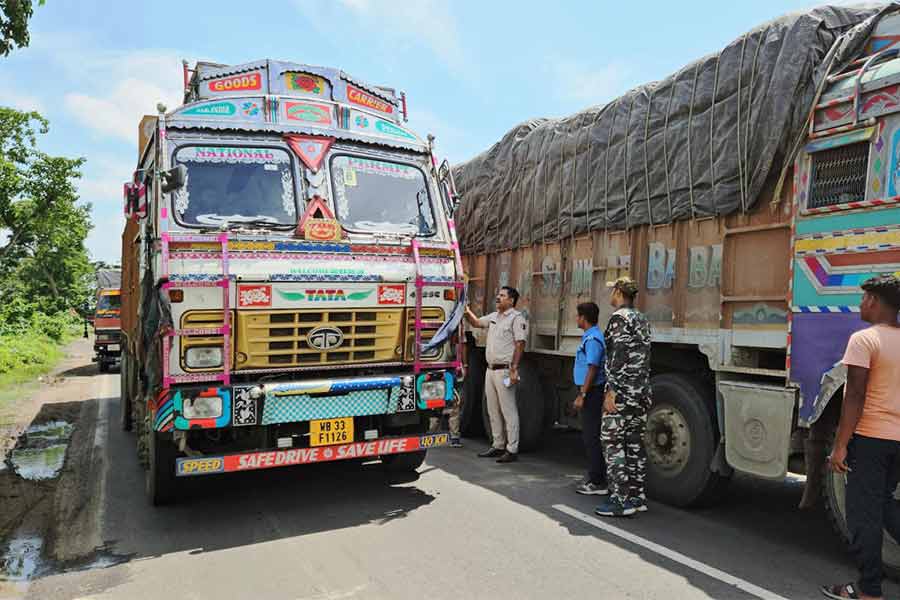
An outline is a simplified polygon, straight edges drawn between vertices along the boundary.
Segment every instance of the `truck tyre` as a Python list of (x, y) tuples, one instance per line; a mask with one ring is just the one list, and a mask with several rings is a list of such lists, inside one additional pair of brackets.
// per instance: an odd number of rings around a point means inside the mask
[(175, 460), (178, 453), (174, 444), (169, 440), (164, 438), (157, 432), (151, 431), (148, 436), (149, 440), (149, 466), (146, 476), (146, 489), (148, 498), (153, 506), (161, 506), (171, 503), (175, 497), (177, 479), (175, 475)]
[(708, 505), (718, 500), (730, 479), (714, 472), (710, 468), (718, 443), (713, 403), (706, 393), (686, 376), (667, 374), (652, 378), (653, 403), (649, 411), (644, 441), (648, 456), (647, 469), (647, 494), (655, 499), (679, 507)]
[[(822, 491), (826, 513), (836, 533), (844, 542), (849, 544), (849, 534), (847, 526), (845, 496), (845, 485), (844, 477), (833, 472), (826, 464)], [(900, 546), (885, 530), (882, 548), (882, 558), (884, 569), (887, 575), (895, 580), (900, 579)], [(898, 494), (896, 490), (893, 497), (898, 498)]]
[(461, 434), (466, 437), (475, 437), (483, 435), (485, 431), (482, 418), (482, 401), (484, 394), (484, 382), (486, 366), (483, 349), (470, 345), (468, 349), (468, 369), (462, 387), (463, 404), (460, 413), (460, 426)]
[(384, 467), (388, 472), (397, 473), (415, 472), (423, 463), (426, 457), (427, 450), (420, 451), (382, 456), (381, 460)]
[(132, 375), (132, 362), (129, 357), (128, 353), (123, 351), (121, 359), (120, 370), (120, 410), (121, 414), (120, 423), (123, 431), (131, 431), (133, 426), (132, 403), (131, 392), (133, 388), (131, 379)]
[[(546, 427), (545, 396), (544, 386), (534, 363), (527, 359), (523, 359), (519, 370), (520, 380), (516, 387), (516, 399), (520, 423), (519, 432), (519, 450), (526, 452), (537, 449), (541, 445)], [(485, 430), (489, 443), (493, 441), (489, 414), (487, 408), (487, 402), (483, 394), (482, 409), (482, 418)]]

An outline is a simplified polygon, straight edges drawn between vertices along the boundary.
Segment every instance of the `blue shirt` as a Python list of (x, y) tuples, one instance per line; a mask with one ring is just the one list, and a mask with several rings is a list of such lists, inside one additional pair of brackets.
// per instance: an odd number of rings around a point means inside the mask
[(596, 325), (584, 332), (580, 345), (576, 353), (573, 374), (575, 384), (579, 386), (583, 385), (588, 372), (588, 368), (592, 365), (598, 368), (592, 387), (605, 384), (604, 364), (605, 342), (603, 334)]

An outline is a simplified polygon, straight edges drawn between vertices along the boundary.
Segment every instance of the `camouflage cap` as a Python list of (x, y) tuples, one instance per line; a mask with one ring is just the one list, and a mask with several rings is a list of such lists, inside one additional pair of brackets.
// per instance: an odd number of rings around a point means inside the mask
[(619, 277), (616, 281), (608, 282), (606, 287), (617, 289), (627, 296), (632, 297), (636, 296), (638, 292), (638, 284), (629, 277)]

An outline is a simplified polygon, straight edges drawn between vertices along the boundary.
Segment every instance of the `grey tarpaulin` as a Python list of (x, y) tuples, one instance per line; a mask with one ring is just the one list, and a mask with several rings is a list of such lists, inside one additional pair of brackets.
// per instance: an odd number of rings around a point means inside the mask
[(117, 269), (98, 269), (96, 273), (98, 288), (105, 289), (115, 289), (121, 287), (121, 271)]
[(688, 218), (728, 214), (754, 207), (763, 188), (774, 183), (803, 132), (818, 85), (824, 80), (826, 65), (841, 66), (858, 54), (880, 15), (898, 5), (871, 4), (852, 6), (824, 6), (778, 18), (743, 35), (720, 52), (698, 60), (665, 79), (636, 88), (604, 106), (595, 106), (566, 118), (530, 120), (515, 127), (488, 150), (454, 169), (454, 176), (462, 201), (456, 217), (462, 246), (467, 253), (505, 250), (605, 228), (620, 229), (648, 223), (657, 224)]

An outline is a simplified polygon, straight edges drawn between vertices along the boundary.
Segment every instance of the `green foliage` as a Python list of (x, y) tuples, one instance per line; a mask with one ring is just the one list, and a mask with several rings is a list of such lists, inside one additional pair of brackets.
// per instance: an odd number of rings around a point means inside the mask
[[(90, 204), (79, 204), (75, 184), (84, 160), (50, 156), (37, 149), (37, 136), (47, 132), (48, 122), (37, 113), (0, 107), (0, 230), (8, 235), (0, 249), (0, 296), (15, 304), (15, 318), (27, 312), (26, 304), (48, 315), (71, 309), (80, 309), (91, 302), (91, 283), (93, 271), (84, 242), (90, 230)], [(4, 322), (4, 309), (0, 309), (0, 327)]]
[[(28, 23), (33, 14), (33, 0), (0, 0), (0, 54), (6, 56), (16, 47), (27, 47), (30, 41), (30, 36), (28, 30)], [(43, 5), (45, 0), (38, 0), (38, 5)]]
[(29, 320), (4, 325), (0, 330), (0, 381), (7, 379), (9, 375), (14, 375), (16, 380), (24, 380), (46, 371), (57, 361), (61, 354), (60, 345), (79, 333), (81, 321), (77, 316), (71, 313), (60, 313), (50, 316), (40, 313), (33, 313)]

